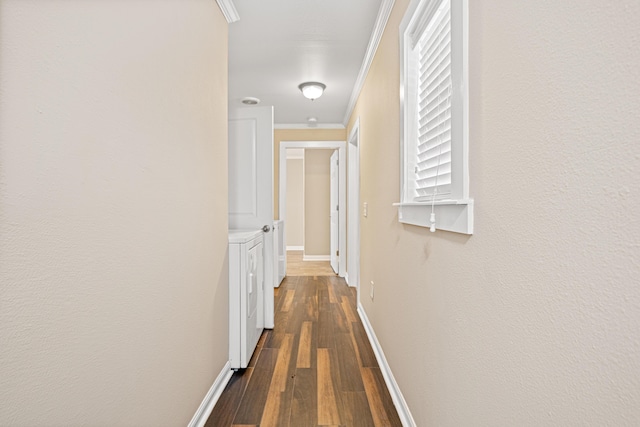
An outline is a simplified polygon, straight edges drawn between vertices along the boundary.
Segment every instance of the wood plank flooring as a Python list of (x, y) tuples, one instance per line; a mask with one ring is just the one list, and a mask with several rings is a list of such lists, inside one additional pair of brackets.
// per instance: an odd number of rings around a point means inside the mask
[(332, 269), (329, 261), (303, 261), (303, 251), (287, 251), (287, 276), (332, 276), (336, 274)]
[(247, 369), (235, 372), (212, 412), (205, 427), (265, 427), (348, 426), (361, 427), (402, 426), (356, 309), (356, 293), (354, 288), (349, 288), (341, 277), (333, 276), (288, 276), (275, 291), (275, 328), (263, 333)]

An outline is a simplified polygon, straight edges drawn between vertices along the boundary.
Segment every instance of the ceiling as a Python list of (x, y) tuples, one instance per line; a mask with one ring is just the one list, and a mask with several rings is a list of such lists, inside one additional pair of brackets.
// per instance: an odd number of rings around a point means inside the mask
[[(309, 117), (316, 117), (318, 127), (343, 127), (354, 102), (352, 95), (361, 83), (361, 68), (368, 69), (367, 58), (371, 53), (370, 40), (377, 31), (381, 32), (378, 13), (390, 0), (233, 0), (240, 19), (229, 25), (229, 108), (242, 106), (241, 100), (246, 97), (255, 97), (261, 100), (260, 105), (274, 105), (274, 121), (277, 127), (307, 127)], [(323, 96), (313, 101), (304, 98), (298, 88), (299, 84), (308, 81), (323, 82), (327, 87)]]

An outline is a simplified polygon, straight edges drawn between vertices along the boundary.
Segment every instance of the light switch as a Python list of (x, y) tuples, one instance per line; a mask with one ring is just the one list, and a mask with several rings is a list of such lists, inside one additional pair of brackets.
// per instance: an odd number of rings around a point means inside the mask
[(363, 207), (363, 216), (366, 217), (368, 216), (368, 203), (366, 202), (364, 202)]

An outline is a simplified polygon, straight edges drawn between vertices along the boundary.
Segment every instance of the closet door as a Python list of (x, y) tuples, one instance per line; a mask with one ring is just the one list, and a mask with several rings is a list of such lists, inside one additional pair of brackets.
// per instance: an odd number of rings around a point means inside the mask
[(274, 262), (273, 236), (273, 167), (273, 107), (229, 108), (229, 129), (228, 171), (229, 187), (229, 229), (237, 229), (264, 230), (264, 254), (263, 275), (265, 283), (266, 301), (263, 321), (266, 328), (273, 328), (274, 316), (273, 312)]

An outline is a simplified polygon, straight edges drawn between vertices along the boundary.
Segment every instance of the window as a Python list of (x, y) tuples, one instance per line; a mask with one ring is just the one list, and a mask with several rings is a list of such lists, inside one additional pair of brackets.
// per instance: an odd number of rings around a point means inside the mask
[(467, 16), (468, 0), (412, 0), (400, 27), (401, 57), (401, 148), (401, 200), (398, 204), (400, 222), (428, 227), (434, 225), (436, 229), (472, 234), (473, 228), (473, 200), (469, 198), (468, 155), (468, 20)]

